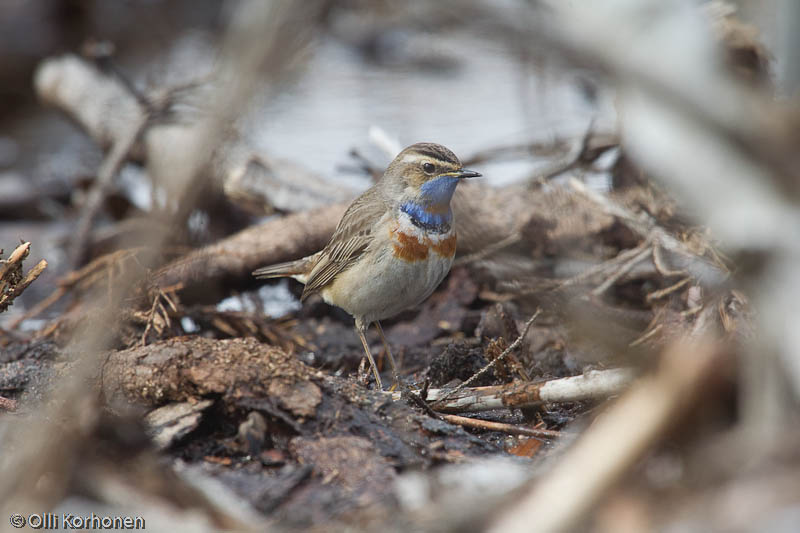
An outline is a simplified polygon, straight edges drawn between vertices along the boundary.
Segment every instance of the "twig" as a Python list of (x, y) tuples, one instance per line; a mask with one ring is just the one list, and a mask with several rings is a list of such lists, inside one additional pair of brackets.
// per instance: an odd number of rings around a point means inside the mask
[(684, 270), (679, 270), (671, 269), (665, 265), (661, 250), (661, 246), (657, 245), (653, 245), (653, 262), (657, 270), (662, 276), (666, 277), (682, 275), (686, 275), (688, 273)]
[(18, 284), (14, 290), (15, 297), (19, 296), (30, 284), (38, 278), (48, 265), (47, 260), (41, 259), (35, 266), (30, 269), (23, 280)]
[(646, 240), (641, 246), (648, 246), (626, 262), (620, 266), (620, 268), (594, 289), (592, 291), (592, 296), (600, 296), (620, 279), (633, 269), (637, 264), (647, 258), (651, 254), (651, 250), (649, 248), (649, 242)]
[(591, 190), (578, 180), (572, 178), (568, 181), (572, 189), (599, 206), (607, 213), (617, 218), (629, 228), (641, 236), (650, 240), (654, 246), (661, 246), (667, 251), (684, 257), (687, 261), (687, 272), (698, 280), (712, 285), (722, 283), (729, 275), (723, 266), (714, 264), (692, 252), (684, 244), (658, 225), (654, 219), (645, 213), (636, 214), (604, 195)]
[(453, 266), (459, 266), (483, 259), (496, 253), (520, 241), (522, 237), (520, 230), (515, 230), (510, 235), (496, 243), (487, 246), (473, 253), (457, 258)]
[(631, 260), (637, 257), (650, 243), (646, 240), (634, 248), (627, 249), (619, 253), (615, 257), (589, 268), (577, 275), (557, 283), (555, 287), (562, 288), (572, 286), (582, 283), (595, 276), (604, 275)]
[(21, 277), (22, 267), (23, 260), (28, 257), (30, 250), (30, 242), (25, 242), (18, 246), (7, 260), (0, 261), (0, 312), (6, 310), (13, 302), (18, 297), (37, 279), (47, 266), (47, 261), (43, 259), (28, 271), (25, 277)]
[(656, 326), (647, 331), (631, 342), (629, 343), (629, 347), (634, 347), (639, 346), (662, 330), (664, 324), (657, 324)]
[(7, 260), (0, 261), (3, 264), (0, 267), (0, 280), (4, 280), (8, 272), (27, 257), (29, 253), (31, 244), (30, 242), (24, 242), (18, 246), (12, 253)]
[(496, 365), (500, 361), (519, 346), (530, 328), (532, 324), (542, 311), (538, 308), (536, 311), (526, 323), (521, 333), (513, 343), (497, 357), (468, 379), (440, 398), (437, 399), (433, 407), (437, 407), (443, 403), (447, 399), (455, 395), (468, 386)]
[(539, 439), (555, 439), (561, 437), (561, 432), (552, 430), (531, 428), (505, 423), (484, 420), (450, 414), (443, 414), (439, 417), (444, 421), (466, 427), (502, 432), (509, 434), (513, 434), (530, 436)]
[(375, 165), (357, 149), (355, 148), (350, 150), (349, 154), (356, 162), (356, 169), (369, 177), (373, 182), (378, 180), (383, 173), (382, 169), (380, 169)]
[(8, 329), (13, 330), (15, 329), (24, 321), (37, 316), (63, 297), (68, 291), (68, 287), (59, 287), (51, 294), (46, 298), (35, 305), (23, 314), (10, 322)]
[(663, 289), (657, 290), (650, 293), (645, 297), (648, 304), (655, 300), (660, 299), (680, 289), (692, 281), (692, 277), (686, 277), (670, 286)]
[(50, 295), (10, 323), (9, 329), (15, 329), (24, 321), (39, 315), (58, 301), (71, 290), (77, 287), (92, 285), (104, 271), (108, 273), (110, 287), (114, 267), (119, 265), (128, 258), (135, 258), (137, 254), (147, 249), (138, 247), (115, 251), (97, 258), (88, 264), (67, 274), (57, 281), (58, 288)]
[[(434, 404), (437, 411), (453, 413), (458, 412), (471, 412), (501, 409), (531, 407), (547, 403), (562, 403), (604, 398), (618, 394), (624, 390), (635, 378), (635, 371), (629, 367), (603, 370), (589, 371), (581, 375), (538, 382), (519, 382), (504, 385), (468, 388), (459, 391), (443, 389), (430, 389), (425, 399)], [(391, 396), (396, 402), (402, 398), (401, 391), (383, 393)]]
[(151, 308), (147, 316), (146, 326), (142, 335), (141, 340), (141, 346), (145, 346), (147, 343), (147, 336), (152, 326), (157, 307), (159, 303), (160, 298), (160, 294), (157, 293), (154, 298)]
[(463, 160), (463, 164), (466, 166), (478, 164), (502, 158), (509, 159), (514, 159), (527, 157), (533, 154), (543, 156), (554, 155), (555, 152), (563, 152), (565, 147), (569, 146), (567, 141), (563, 140), (556, 140), (544, 142), (535, 142), (497, 147), (479, 151), (468, 157)]
[(89, 236), (91, 226), (107, 195), (114, 177), (125, 162), (131, 149), (149, 121), (149, 113), (143, 112), (130, 124), (125, 134), (115, 141), (98, 170), (97, 177), (89, 194), (80, 219), (76, 228), (74, 249), (72, 263), (76, 267), (83, 263), (87, 252)]
[(560, 161), (553, 164), (548, 168), (543, 171), (537, 173), (536, 178), (530, 183), (539, 185), (544, 183), (551, 179), (556, 177), (573, 168), (583, 160), (588, 150), (589, 144), (594, 128), (594, 117), (590, 122), (585, 132), (577, 142), (573, 144), (568, 154)]

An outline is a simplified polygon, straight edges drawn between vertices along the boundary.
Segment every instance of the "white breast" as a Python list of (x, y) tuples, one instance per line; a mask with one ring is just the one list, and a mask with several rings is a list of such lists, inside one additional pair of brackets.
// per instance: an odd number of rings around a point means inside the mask
[(407, 215), (403, 214), (392, 222), (387, 222), (380, 231), (385, 231), (385, 237), (376, 239), (358, 262), (337, 276), (333, 282), (320, 292), (326, 303), (338, 306), (354, 316), (361, 317), (367, 323), (391, 317), (406, 309), (418, 305), (432, 293), (449, 271), (452, 265), (455, 249), (455, 231), (451, 230), (445, 234), (429, 233), (413, 225)]

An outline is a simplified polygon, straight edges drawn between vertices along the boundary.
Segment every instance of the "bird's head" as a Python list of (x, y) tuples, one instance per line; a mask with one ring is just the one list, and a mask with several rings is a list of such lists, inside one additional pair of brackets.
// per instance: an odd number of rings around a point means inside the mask
[(400, 194), (402, 203), (411, 202), (432, 213), (449, 212), (450, 201), (457, 185), (461, 179), (482, 176), (477, 172), (465, 169), (454, 153), (442, 145), (431, 143), (418, 143), (408, 147), (398, 154), (387, 169), (384, 178), (389, 186)]

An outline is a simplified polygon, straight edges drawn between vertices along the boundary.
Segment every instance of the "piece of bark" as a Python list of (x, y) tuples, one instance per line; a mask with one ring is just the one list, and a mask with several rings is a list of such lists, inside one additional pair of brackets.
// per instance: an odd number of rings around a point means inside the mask
[(146, 415), (144, 419), (149, 428), (148, 432), (156, 445), (160, 449), (165, 449), (174, 443), (180, 440), (196, 429), (200, 422), (204, 411), (214, 403), (211, 399), (198, 402), (187, 402), (173, 403), (157, 408)]
[(327, 438), (313, 439), (297, 437), (290, 444), (290, 450), (298, 459), (300, 463), (312, 466), (314, 473), (322, 477), (325, 483), (335, 483), (336, 487), (351, 496), (362, 500), (366, 497), (372, 499), (382, 494), (387, 495), (391, 489), (391, 484), (395, 478), (394, 470), (386, 459), (377, 454), (374, 446), (370, 441), (361, 437), (340, 436)]
[(18, 404), (16, 400), (0, 396), (0, 410), (4, 410), (13, 412), (17, 410)]

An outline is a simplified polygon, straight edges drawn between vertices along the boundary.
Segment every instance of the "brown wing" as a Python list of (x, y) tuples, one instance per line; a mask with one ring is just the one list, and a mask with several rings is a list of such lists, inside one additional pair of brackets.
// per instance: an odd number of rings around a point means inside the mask
[(373, 228), (378, 220), (386, 213), (389, 207), (380, 191), (373, 186), (356, 199), (348, 208), (339, 223), (331, 239), (324, 249), (319, 253), (319, 259), (310, 272), (301, 299), (305, 300), (308, 296), (318, 291), (333, 280), (336, 276), (355, 262), (364, 252), (372, 240)]

